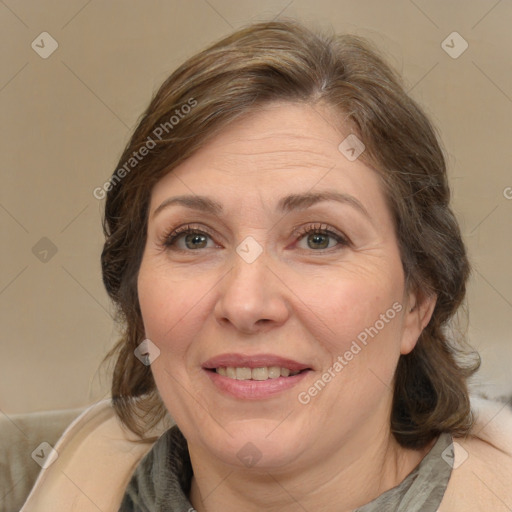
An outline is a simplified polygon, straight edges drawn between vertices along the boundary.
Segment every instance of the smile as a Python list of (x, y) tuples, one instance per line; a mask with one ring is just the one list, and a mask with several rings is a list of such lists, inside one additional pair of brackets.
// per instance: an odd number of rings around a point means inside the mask
[(275, 379), (281, 377), (287, 377), (296, 375), (301, 372), (296, 370), (294, 371), (284, 367), (274, 366), (254, 368), (244, 367), (222, 367), (222, 366), (215, 369), (217, 374), (236, 380), (247, 380), (264, 381), (270, 379)]
[(203, 369), (216, 390), (233, 398), (245, 400), (259, 400), (274, 397), (297, 386), (313, 369), (311, 366), (291, 359), (271, 354), (235, 354), (222, 354), (212, 358), (201, 365)]

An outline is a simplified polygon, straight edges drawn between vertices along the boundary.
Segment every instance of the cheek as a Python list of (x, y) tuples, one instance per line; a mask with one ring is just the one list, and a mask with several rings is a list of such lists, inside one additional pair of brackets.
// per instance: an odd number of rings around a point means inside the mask
[(176, 281), (170, 278), (165, 272), (159, 271), (158, 267), (152, 267), (148, 264), (143, 264), (140, 269), (138, 281), (138, 295), (146, 336), (158, 346), (162, 352), (182, 352), (186, 349), (187, 341), (192, 335), (193, 325), (198, 325), (201, 299), (204, 294), (203, 286), (192, 286), (189, 281)]
[(400, 355), (400, 346), (402, 318), (401, 290), (388, 281), (376, 286), (374, 282), (362, 286), (360, 281), (349, 282), (345, 281), (344, 285), (317, 299), (317, 303), (311, 308), (315, 315), (310, 315), (311, 322), (316, 322), (316, 338), (322, 340), (325, 356), (321, 378), (332, 380), (333, 384), (318, 403), (323, 403), (325, 407), (331, 407), (333, 403), (342, 404), (348, 408), (358, 406), (371, 410), (383, 396), (387, 396), (392, 386), (397, 363)]
[(398, 341), (401, 303), (403, 290), (401, 286), (400, 273), (396, 274), (396, 279), (392, 279), (384, 274), (369, 275), (364, 280), (360, 275), (350, 275), (338, 276), (322, 289), (312, 286), (305, 285), (302, 290), (301, 295), (308, 298), (304, 302), (308, 310), (311, 324), (316, 326), (317, 335), (327, 343), (329, 352), (338, 352), (346, 350), (351, 342), (358, 339), (363, 342), (367, 339), (372, 339), (377, 336), (384, 342), (384, 338)]

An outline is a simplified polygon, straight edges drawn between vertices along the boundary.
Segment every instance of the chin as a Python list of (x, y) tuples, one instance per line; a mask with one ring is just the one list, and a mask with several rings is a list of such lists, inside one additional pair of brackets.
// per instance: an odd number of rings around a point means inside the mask
[[(203, 432), (209, 432), (208, 437), (201, 439), (201, 443), (208, 451), (216, 456), (226, 464), (242, 468), (266, 470), (275, 469), (288, 466), (296, 461), (305, 449), (304, 442), (310, 437), (304, 434), (304, 430), (289, 424), (289, 420), (281, 421), (258, 419), (227, 422), (225, 430), (217, 424), (208, 429), (204, 428)], [(287, 423), (280, 432), (280, 422)]]

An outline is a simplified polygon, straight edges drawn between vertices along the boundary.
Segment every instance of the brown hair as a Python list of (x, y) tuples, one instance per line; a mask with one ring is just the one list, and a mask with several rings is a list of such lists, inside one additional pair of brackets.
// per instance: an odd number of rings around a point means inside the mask
[(380, 174), (395, 223), (407, 286), (426, 295), (437, 294), (437, 302), (431, 319), (411, 353), (401, 356), (396, 370), (391, 425), (392, 432), (403, 447), (421, 448), (441, 432), (460, 434), (468, 432), (472, 422), (466, 379), (478, 368), (479, 360), (464, 363), (461, 356), (468, 355), (463, 343), (448, 334), (447, 325), (463, 301), (469, 266), (459, 228), (449, 205), (449, 193), (444, 157), (433, 128), (423, 112), (406, 93), (399, 77), (364, 39), (351, 35), (320, 35), (293, 21), (256, 23), (236, 32), (186, 61), (163, 84), (149, 105), (126, 148), (108, 187), (104, 221), (105, 243), (101, 258), (104, 284), (117, 309), (124, 331), (123, 336), (105, 359), (116, 356), (112, 384), (112, 397), (115, 411), (126, 426), (141, 437), (166, 414), (150, 370), (134, 356), (134, 350), (145, 337), (137, 293), (137, 278), (146, 239), (148, 209), (152, 188), (161, 178), (189, 157), (231, 121), (270, 101), (319, 102), (333, 109), (367, 147), (360, 158)]

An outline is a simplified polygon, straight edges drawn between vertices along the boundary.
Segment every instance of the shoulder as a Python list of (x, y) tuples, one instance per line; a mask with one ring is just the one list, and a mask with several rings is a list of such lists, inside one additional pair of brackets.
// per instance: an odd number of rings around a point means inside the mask
[(470, 434), (463, 438), (454, 438), (454, 456), (452, 475), (444, 498), (439, 511), (444, 512), (458, 511), (471, 512), (493, 510), (493, 512), (510, 511), (512, 507), (512, 410), (509, 404), (492, 401), (480, 398), (472, 398), (472, 408), (475, 418), (475, 423)]
[[(155, 443), (144, 442), (123, 426), (117, 417), (109, 400), (104, 400), (93, 405), (83, 412), (65, 431), (54, 447), (56, 459), (46, 468), (42, 470), (21, 512), (72, 511), (86, 512), (99, 509), (106, 512), (117, 511), (127, 484), (136, 466)], [(158, 436), (165, 432), (170, 423), (166, 421), (159, 424), (150, 435)]]

